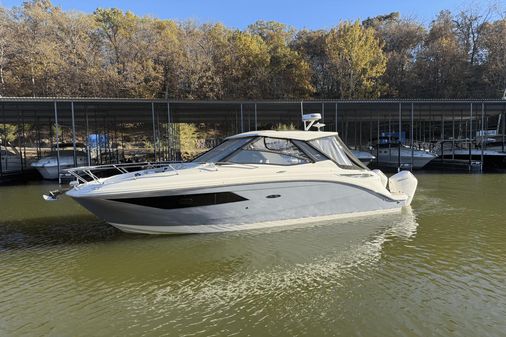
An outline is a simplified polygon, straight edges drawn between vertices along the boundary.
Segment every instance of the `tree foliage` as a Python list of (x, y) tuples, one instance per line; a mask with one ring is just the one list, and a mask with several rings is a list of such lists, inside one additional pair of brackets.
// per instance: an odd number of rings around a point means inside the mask
[(506, 86), (506, 20), (488, 9), (470, 8), (454, 14), (444, 10), (428, 25), (404, 18), (397, 12), (366, 19), (362, 22), (338, 22), (329, 30), (299, 30), (275, 21), (257, 21), (243, 30), (231, 29), (219, 23), (200, 24), (192, 21), (179, 22), (141, 16), (114, 8), (98, 8), (91, 14), (64, 11), (47, 0), (31, 0), (11, 9), (0, 7), (0, 96), (72, 96), (169, 98), (180, 99), (265, 99), (411, 97), (430, 98), (499, 97)]
[(326, 51), (330, 65), (330, 70), (333, 75), (334, 79), (338, 84), (338, 93), (340, 97), (348, 99), (355, 98), (375, 98), (381, 96), (381, 84), (379, 80), (384, 73), (386, 68), (386, 59), (380, 43), (376, 37), (374, 29), (365, 27), (357, 21), (355, 23), (343, 22), (338, 27), (331, 30), (326, 39)]

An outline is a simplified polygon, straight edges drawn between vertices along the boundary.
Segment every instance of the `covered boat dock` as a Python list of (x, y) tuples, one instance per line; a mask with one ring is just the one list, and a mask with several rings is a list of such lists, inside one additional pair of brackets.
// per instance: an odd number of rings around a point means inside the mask
[[(305, 113), (321, 113), (325, 131), (337, 131), (348, 146), (356, 150), (370, 150), (370, 146), (384, 137), (395, 137), (399, 142), (412, 148), (434, 151), (442, 144), (449, 144), (452, 149), (456, 143), (469, 148), (485, 150), (484, 142), (493, 140), (504, 153), (506, 100), (276, 100), (250, 101), (193, 101), (136, 99), (51, 97), (41, 98), (0, 97), (0, 157), (2, 161), (0, 176), (11, 176), (29, 171), (32, 162), (54, 151), (58, 156), (60, 143), (73, 143), (75, 160), (78, 144), (83, 144), (86, 148), (89, 165), (144, 161), (175, 161), (186, 159), (215, 145), (228, 136), (247, 131), (267, 129), (302, 129), (301, 115)], [(477, 160), (455, 160), (450, 153), (441, 158), (440, 169), (450, 168), (457, 164), (470, 165)]]

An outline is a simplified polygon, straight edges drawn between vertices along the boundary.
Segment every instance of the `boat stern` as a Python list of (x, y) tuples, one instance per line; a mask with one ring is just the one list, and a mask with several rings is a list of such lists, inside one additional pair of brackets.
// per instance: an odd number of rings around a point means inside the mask
[(410, 205), (415, 194), (418, 182), (415, 176), (409, 171), (402, 171), (389, 178), (389, 189), (392, 194), (403, 194), (407, 196), (407, 198), (405, 202), (405, 206), (410, 206)]

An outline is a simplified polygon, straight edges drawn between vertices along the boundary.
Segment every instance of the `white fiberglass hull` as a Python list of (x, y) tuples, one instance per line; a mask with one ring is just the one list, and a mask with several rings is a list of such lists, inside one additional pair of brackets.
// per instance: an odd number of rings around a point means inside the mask
[[(43, 178), (43, 179), (50, 180), (55, 180), (59, 178), (58, 173), (59, 175), (58, 167), (56, 166), (43, 166), (39, 167), (35, 167), (39, 173)], [(60, 166), (60, 171), (61, 171), (66, 168), (68, 168), (71, 166)]]
[[(112, 196), (105, 198), (75, 198), (80, 204), (110, 224), (126, 232), (147, 233), (204, 233), (261, 228), (286, 225), (319, 219), (360, 216), (400, 210), (406, 203), (406, 199), (390, 198), (360, 187), (346, 184), (316, 181), (294, 181), (290, 182), (252, 184), (200, 189), (171, 194), (170, 191), (145, 194), (137, 194), (123, 195), (119, 198)], [(185, 207), (184, 202), (198, 199), (202, 195), (214, 195), (219, 197), (225, 193), (234, 195), (230, 202), (192, 207)], [(176, 201), (179, 205), (183, 199), (182, 207), (172, 208), (168, 203)]]
[(352, 150), (353, 155), (356, 157), (363, 163), (367, 166), (373, 161), (376, 157), (370, 153), (365, 151)]
[[(55, 180), (59, 178), (59, 173), (61, 173), (66, 169), (74, 167), (74, 161), (73, 156), (60, 156), (60, 163), (58, 169), (58, 160), (54, 157), (46, 157), (39, 160), (31, 164), (32, 167), (36, 168), (43, 178), (47, 180)], [(86, 156), (79, 154), (76, 157), (78, 166), (83, 166), (86, 162)]]
[[(254, 134), (247, 133), (232, 137), (219, 146), (190, 163), (153, 166), (137, 171), (128, 172), (100, 179), (89, 172), (95, 168), (80, 168), (72, 171), (85, 173), (89, 180), (83, 179), (66, 193), (101, 219), (126, 232), (155, 234), (168, 233), (207, 233), (281, 226), (327, 219), (368, 215), (398, 211), (405, 206), (409, 206), (416, 190), (417, 180), (409, 171), (402, 171), (388, 179), (380, 172), (374, 172), (355, 164), (356, 158), (342, 149), (345, 147), (335, 133), (286, 131), (286, 133), (273, 131), (262, 131)], [(319, 141), (310, 144), (313, 138)]]
[(128, 233), (147, 234), (199, 234), (225, 232), (248, 230), (262, 229), (274, 227), (291, 226), (314, 223), (315, 222), (352, 218), (359, 217), (376, 216), (381, 214), (394, 213), (400, 212), (402, 208), (392, 208), (383, 210), (337, 214), (325, 216), (309, 217), (305, 218), (281, 220), (242, 224), (228, 224), (206, 225), (191, 225), (169, 226), (152, 226), (108, 223), (121, 231)]
[[(412, 154), (412, 149), (402, 148), (400, 154), (400, 161), (401, 167), (411, 167), (414, 169), (420, 169), (424, 167), (437, 156), (433, 154), (425, 151), (418, 150), (414, 150)], [(399, 149), (394, 147), (391, 148), (383, 148), (379, 149), (379, 153), (374, 150), (373, 154), (377, 156), (378, 165), (388, 167), (399, 167)]]

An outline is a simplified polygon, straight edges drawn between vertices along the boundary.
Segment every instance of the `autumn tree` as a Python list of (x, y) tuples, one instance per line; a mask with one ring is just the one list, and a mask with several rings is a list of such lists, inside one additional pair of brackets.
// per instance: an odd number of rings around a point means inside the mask
[(97, 24), (97, 32), (103, 39), (106, 52), (105, 79), (114, 96), (126, 96), (155, 97), (158, 92), (159, 86), (162, 79), (153, 58), (154, 38), (151, 28), (153, 23), (151, 18), (139, 18), (130, 12), (124, 12), (114, 8), (112, 9), (97, 9), (94, 13), (94, 17)]
[(456, 27), (451, 14), (449, 11), (442, 11), (432, 23), (423, 45), (423, 49), (417, 54), (416, 68), (415, 72), (419, 80), (417, 94), (423, 97), (443, 98), (458, 97), (464, 97), (466, 94), (465, 81), (465, 69), (466, 54), (459, 42), (455, 32)]
[(13, 56), (12, 53), (14, 49), (13, 46), (12, 35), (13, 35), (10, 31), (11, 25), (9, 13), (2, 8), (0, 8), (0, 97), (6, 95), (8, 71), (9, 63)]
[(386, 58), (383, 52), (382, 47), (378, 39), (375, 35), (374, 29), (363, 27), (358, 20), (354, 23), (344, 22), (330, 31), (326, 39), (326, 52), (330, 63), (329, 70), (337, 84), (339, 97), (348, 99), (355, 98), (370, 98), (379, 97), (382, 92), (383, 86), (380, 79), (385, 71), (386, 65)]
[(496, 98), (501, 96), (506, 87), (506, 19), (502, 19), (485, 25), (483, 33), (483, 40), (481, 41), (481, 45), (487, 57), (484, 63), (484, 80), (488, 89), (487, 96)]
[(151, 24), (152, 34), (155, 38), (153, 42), (153, 61), (157, 66), (160, 72), (161, 80), (158, 96), (164, 97), (165, 99), (172, 98), (176, 98), (178, 94), (177, 90), (178, 86), (179, 71), (183, 63), (182, 32), (179, 26), (173, 20), (164, 20), (154, 19)]
[(268, 98), (308, 97), (314, 90), (310, 82), (310, 78), (311, 70), (309, 65), (298, 52), (290, 48), (290, 43), (294, 36), (295, 30), (292, 28), (280, 23), (271, 21), (258, 21), (248, 27), (247, 31), (254, 35), (258, 36), (266, 43), (269, 54), (269, 76), (264, 86), (263, 97)]
[(58, 75), (63, 67), (63, 61), (59, 56), (57, 51), (59, 47), (57, 41), (53, 38), (56, 34), (57, 28), (55, 18), (61, 14), (61, 10), (53, 6), (48, 0), (37, 0), (30, 2), (24, 2), (22, 7), (13, 8), (13, 19), (15, 22), (13, 29), (13, 35), (17, 52), (16, 58), (12, 62), (13, 71), (16, 73), (16, 78), (19, 82), (18, 89), (21, 95), (34, 96), (53, 96), (58, 94), (58, 88), (63, 84), (58, 82)]
[(413, 88), (417, 81), (414, 75), (414, 66), (417, 54), (421, 49), (425, 38), (426, 32), (423, 26), (415, 21), (402, 19), (399, 13), (395, 12), (390, 14), (367, 19), (363, 23), (363, 25), (374, 29), (383, 45), (383, 50), (387, 59), (386, 69), (382, 79), (386, 85), (386, 89), (385, 96), (396, 97), (409, 97), (414, 94)]
[(336, 97), (337, 90), (335, 82), (329, 70), (329, 60), (326, 48), (326, 40), (328, 32), (324, 30), (311, 31), (309, 30), (300, 30), (291, 45), (305, 60), (310, 65), (311, 73), (311, 83), (315, 91), (313, 95), (317, 97), (328, 98)]
[(455, 15), (444, 10), (427, 26), (416, 21), (403, 18), (396, 12), (369, 18), (361, 22), (343, 22), (329, 30), (299, 30), (275, 21), (258, 21), (242, 30), (229, 28), (220, 23), (202, 24), (190, 21), (180, 22), (138, 15), (113, 8), (99, 8), (92, 14), (64, 11), (47, 0), (29, 0), (14, 8), (0, 8), (0, 96), (83, 96), (191, 99), (232, 99), (339, 98), (414, 97), (441, 98), (476, 97), (498, 97), (506, 87), (505, 24), (503, 18), (493, 21), (490, 9), (469, 8)]
[(262, 97), (264, 90), (264, 85), (269, 81), (269, 73), (270, 57), (268, 45), (260, 36), (240, 31), (235, 31), (229, 35), (227, 43), (228, 45), (227, 52), (222, 61), (224, 65), (223, 73), (224, 75), (224, 89), (228, 98), (249, 98)]

